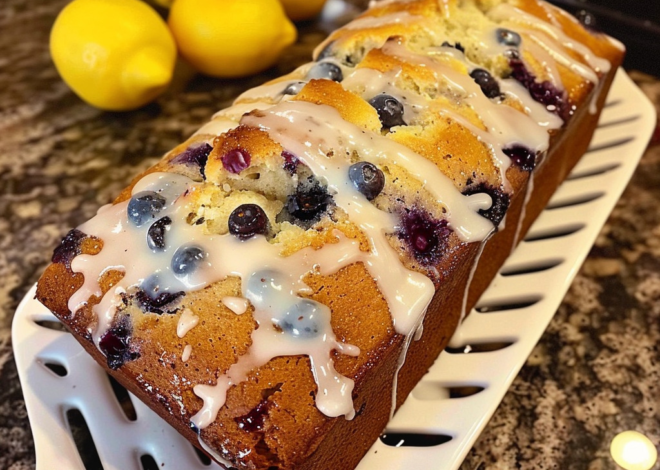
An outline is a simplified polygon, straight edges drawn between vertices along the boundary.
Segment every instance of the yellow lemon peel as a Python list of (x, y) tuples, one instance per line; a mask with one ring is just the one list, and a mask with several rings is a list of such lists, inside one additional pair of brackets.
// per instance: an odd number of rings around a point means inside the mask
[(50, 43), (51, 55), (58, 71), (66, 83), (83, 99), (98, 108), (117, 111), (137, 108), (151, 101), (163, 91), (171, 80), (176, 58), (176, 47), (174, 40), (165, 23), (153, 9), (139, 0), (75, 0), (64, 8), (58, 16), (51, 32)]
[(282, 7), (278, 0), (226, 0), (222, 2), (215, 0), (175, 0), (171, 7), (168, 22), (182, 56), (203, 74), (220, 77), (240, 77), (257, 73), (270, 67), (276, 62), (284, 49), (295, 41), (297, 34), (295, 27), (286, 16)]
[(288, 17), (294, 21), (298, 21), (307, 20), (316, 17), (322, 10), (327, 0), (280, 0)]

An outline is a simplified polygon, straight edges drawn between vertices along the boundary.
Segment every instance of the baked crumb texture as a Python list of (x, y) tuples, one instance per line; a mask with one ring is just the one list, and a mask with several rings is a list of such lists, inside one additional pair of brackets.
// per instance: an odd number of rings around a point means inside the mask
[[(530, 199), (531, 180), (544, 173), (564, 176), (574, 159), (562, 137), (583, 118), (590, 134), (606, 89), (624, 53), (617, 41), (589, 30), (561, 10), (537, 0), (385, 0), (333, 34), (316, 49), (314, 62), (244, 94), (125, 190), (113, 204), (64, 238), (39, 284), (37, 297), (70, 328), (85, 348), (108, 370), (191, 440), (227, 467), (258, 469), (352, 468), (385, 425), (393, 400), (399, 405), (444, 344), (481, 287), (471, 287), (467, 279), (486, 240), (508, 240), (499, 252), (510, 250), (529, 224), (519, 216)], [(418, 364), (405, 365), (398, 396), (389, 389), (410, 345)], [(559, 181), (535, 181), (536, 187), (555, 187)], [(477, 284), (490, 280), (478, 271)]]

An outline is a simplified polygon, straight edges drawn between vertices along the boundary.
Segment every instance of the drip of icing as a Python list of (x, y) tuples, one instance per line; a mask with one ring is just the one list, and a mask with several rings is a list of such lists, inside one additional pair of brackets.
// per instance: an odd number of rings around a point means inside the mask
[(237, 122), (226, 117), (222, 116), (211, 120), (198, 129), (193, 135), (208, 134), (218, 136), (238, 126)]
[(505, 189), (510, 190), (510, 186), (506, 177), (506, 171), (511, 163), (510, 158), (501, 150), (512, 143), (520, 143), (535, 151), (546, 151), (549, 145), (549, 136), (546, 128), (539, 126), (538, 122), (527, 115), (509, 106), (497, 103), (485, 96), (478, 84), (468, 75), (462, 74), (448, 66), (435, 61), (430, 57), (413, 53), (397, 41), (389, 41), (383, 48), (383, 52), (406, 61), (420, 65), (433, 71), (439, 82), (445, 82), (449, 88), (462, 97), (465, 102), (475, 110), (486, 127), (488, 132), (481, 130), (461, 116), (442, 110), (441, 111), (467, 128), (491, 149), (496, 166), (498, 166)]
[(463, 295), (461, 314), (459, 321), (459, 327), (467, 315), (467, 306), (471, 284), (476, 273), (480, 259), (483, 253), (487, 240), (483, 240), (480, 244), (477, 254), (472, 264)]
[(192, 353), (192, 346), (189, 344), (187, 344), (184, 348), (181, 359), (183, 362), (187, 362), (190, 357)]
[(198, 427), (195, 431), (197, 435), (200, 446), (206, 453), (212, 456), (214, 460), (215, 460), (228, 469), (235, 468), (233, 463), (229, 461), (225, 458), (221, 456), (218, 452), (209, 446), (201, 437), (201, 431)]
[(238, 122), (244, 114), (256, 110), (265, 109), (271, 107), (274, 103), (262, 101), (254, 101), (247, 103), (237, 103), (214, 114), (212, 118), (214, 120), (221, 118), (227, 118)]
[[(558, 27), (548, 23), (520, 9), (508, 4), (502, 3), (489, 10), (488, 15), (495, 20), (504, 21), (511, 21), (527, 25), (544, 34), (546, 40), (543, 41), (544, 46), (556, 51), (559, 44), (567, 49), (572, 50), (582, 56), (587, 64), (597, 72), (607, 73), (611, 66), (610, 62), (605, 59), (595, 56), (593, 52), (586, 46), (576, 40), (569, 37)], [(597, 76), (595, 81), (588, 77), (583, 75), (585, 79), (592, 80), (596, 84), (598, 80)], [(554, 46), (549, 43), (554, 41)]]
[(420, 317), (417, 324), (414, 327), (410, 334), (405, 337), (402, 351), (398, 359), (396, 371), (393, 378), (390, 415), (389, 419), (392, 419), (396, 411), (398, 388), (398, 378), (400, 371), (405, 363), (408, 351), (413, 340), (417, 341), (422, 338), (423, 330), (423, 325), (424, 317)]
[(292, 278), (284, 271), (269, 269), (254, 272), (247, 280), (243, 277), (243, 284), (248, 298), (255, 308), (254, 317), (260, 326), (252, 332), (252, 347), (218, 379), (216, 385), (195, 385), (194, 392), (205, 401), (203, 407), (190, 421), (202, 429), (211, 423), (226, 400), (227, 390), (232, 386), (245, 380), (249, 372), (255, 368), (265, 364), (273, 357), (304, 354), (309, 357), (318, 389), (316, 396), (316, 407), (327, 416), (334, 417), (344, 415), (351, 420), (355, 413), (352, 400), (353, 380), (340, 375), (334, 368), (332, 357), (333, 349), (354, 356), (359, 355), (359, 348), (338, 342), (330, 324), (330, 308), (314, 301), (298, 297), (300, 279)]
[(531, 40), (532, 40), (548, 53), (555, 61), (594, 84), (598, 84), (599, 80), (598, 75), (590, 68), (572, 57), (562, 49), (561, 45), (551, 39), (542, 32), (531, 30), (519, 30), (525, 32)]
[[(122, 304), (122, 297), (116, 294), (116, 289), (124, 289), (127, 293), (132, 288), (140, 285), (154, 273), (158, 275), (159, 292), (176, 292), (200, 288), (206, 285), (206, 280), (199, 276), (176, 277), (171, 271), (167, 254), (171, 255), (182, 244), (195, 241), (201, 232), (198, 228), (185, 224), (178, 230), (168, 230), (166, 240), (166, 245), (162, 251), (149, 250), (146, 243), (147, 233), (150, 223), (137, 228), (128, 221), (127, 212), (128, 200), (120, 204), (103, 206), (94, 218), (79, 227), (83, 233), (103, 240), (103, 248), (97, 255), (79, 255), (72, 260), (71, 267), (73, 272), (84, 274), (84, 284), (69, 298), (68, 305), (70, 312), (75, 312), (87, 303), (90, 297), (103, 295), (98, 280), (104, 273), (114, 270), (123, 272), (124, 276), (116, 285), (115, 291), (109, 290), (93, 308), (98, 320), (98, 324), (93, 336), (97, 344), (102, 334), (110, 327), (117, 307)], [(174, 219), (187, 217), (188, 198), (184, 193), (191, 180), (184, 176), (170, 173), (152, 173), (138, 182), (133, 189), (133, 194), (143, 191), (151, 190), (156, 191), (167, 200), (167, 205), (157, 216), (161, 217), (168, 216)]]
[(228, 308), (233, 312), (238, 315), (244, 314), (248, 307), (248, 300), (240, 297), (227, 296), (227, 297), (222, 298), (221, 302)]
[(276, 97), (282, 97), (285, 89), (290, 85), (298, 83), (302, 80), (299, 79), (293, 79), (276, 82), (276, 83), (262, 85), (248, 90), (243, 93), (236, 98), (235, 103), (238, 103), (253, 100), (251, 101), (261, 100), (265, 98), (273, 99)]
[(366, 68), (360, 68), (354, 70), (347, 75), (342, 82), (342, 86), (346, 89), (358, 94), (367, 101), (379, 94), (384, 93), (392, 96), (404, 105), (404, 111), (405, 121), (410, 124), (422, 111), (428, 108), (429, 103), (429, 99), (417, 94), (410, 90), (403, 91), (394, 85), (401, 72), (400, 70), (394, 70), (382, 73), (374, 69)]
[(517, 225), (511, 249), (512, 254), (518, 243), (526, 216), (527, 206), (531, 198), (533, 192), (534, 184), (534, 176), (535, 172), (531, 171), (528, 181), (524, 199), (519, 219)]
[[(348, 177), (349, 156), (352, 151), (358, 152), (363, 159), (372, 163), (400, 165), (421, 182), (441, 206), (447, 208), (449, 224), (463, 241), (474, 241), (484, 239), (493, 229), (492, 223), (477, 214), (478, 209), (491, 207), (490, 197), (479, 195), (465, 197), (456, 189), (451, 181), (431, 162), (407, 148), (385, 137), (368, 132), (342, 119), (338, 112), (332, 107), (297, 101), (275, 106), (255, 116), (248, 115), (243, 118), (242, 123), (265, 129), (274, 140), (297, 155), (315, 174), (324, 176), (332, 190), (339, 193), (335, 198), (337, 205), (352, 215), (351, 220), (362, 225), (372, 240), (379, 240), (383, 229), (393, 230), (395, 222), (393, 217), (378, 210), (354, 188)], [(398, 255), (391, 255), (388, 242), (378, 242), (374, 251), (386, 253), (391, 260), (398, 260)], [(326, 152), (331, 149), (335, 150), (332, 157), (327, 157)], [(383, 271), (391, 270), (391, 264), (385, 264)]]
[(506, 94), (510, 95), (519, 101), (523, 106), (528, 116), (540, 126), (546, 129), (559, 129), (563, 124), (563, 120), (554, 113), (548, 111), (547, 107), (534, 100), (528, 90), (521, 84), (517, 80), (509, 78), (510, 79), (503, 79), (499, 81), (501, 91)]
[(408, 24), (424, 18), (416, 15), (412, 15), (405, 11), (401, 12), (397, 12), (388, 14), (381, 16), (364, 16), (351, 21), (342, 28), (344, 30), (352, 30), (372, 28), (377, 28), (383, 26), (387, 26), (395, 24)]
[(197, 325), (199, 321), (199, 317), (192, 312), (189, 308), (185, 308), (180, 316), (179, 321), (177, 327), (177, 334), (179, 338), (183, 338), (189, 331)]
[(560, 73), (556, 61), (549, 52), (535, 41), (525, 41), (522, 45), (522, 49), (530, 52), (542, 66), (544, 68), (550, 82), (554, 84), (559, 90), (564, 88)]

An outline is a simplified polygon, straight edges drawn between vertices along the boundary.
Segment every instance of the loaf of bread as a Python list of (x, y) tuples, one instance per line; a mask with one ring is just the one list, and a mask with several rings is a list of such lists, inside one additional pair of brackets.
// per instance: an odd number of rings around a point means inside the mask
[(223, 466), (250, 469), (353, 469), (395, 411), (445, 346), (454, 330), (587, 146), (624, 49), (618, 42), (584, 26), (559, 9), (537, 0), (385, 0), (333, 34), (317, 48), (315, 61), (245, 94), (130, 185), (116, 200), (64, 238), (38, 285), (37, 298), (60, 318), (92, 356), (124, 385)]

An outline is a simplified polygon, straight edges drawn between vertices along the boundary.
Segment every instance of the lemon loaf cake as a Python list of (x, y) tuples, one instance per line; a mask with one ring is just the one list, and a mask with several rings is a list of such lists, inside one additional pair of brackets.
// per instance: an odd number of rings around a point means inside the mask
[(623, 57), (623, 47), (615, 40), (586, 28), (561, 10), (537, 0), (388, 0), (374, 3), (366, 13), (329, 36), (316, 50), (314, 61), (281, 78), (247, 92), (125, 189), (115, 201), (63, 239), (38, 285), (37, 298), (60, 318), (82, 345), (113, 376), (195, 444), (227, 468), (264, 469), (354, 469), (395, 411), (446, 345), (452, 333), (588, 145), (613, 76)]

